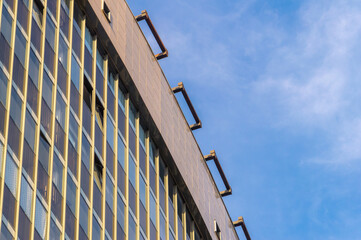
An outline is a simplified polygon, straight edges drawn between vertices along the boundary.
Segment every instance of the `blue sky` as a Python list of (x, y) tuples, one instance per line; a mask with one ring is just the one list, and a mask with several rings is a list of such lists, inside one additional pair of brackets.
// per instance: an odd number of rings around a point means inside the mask
[[(215, 148), (233, 190), (233, 195), (224, 199), (232, 218), (243, 216), (253, 239), (361, 239), (361, 46), (361, 6), (358, 1), (344, 0), (267, 1), (203, 0), (189, 1), (129, 0), (128, 3), (136, 16), (143, 8), (147, 10), (169, 52), (169, 57), (159, 61), (172, 87), (183, 81), (204, 126), (194, 133), (204, 154)], [(151, 44), (155, 45), (148, 32), (144, 31)], [(241, 240), (243, 235), (239, 228)]]

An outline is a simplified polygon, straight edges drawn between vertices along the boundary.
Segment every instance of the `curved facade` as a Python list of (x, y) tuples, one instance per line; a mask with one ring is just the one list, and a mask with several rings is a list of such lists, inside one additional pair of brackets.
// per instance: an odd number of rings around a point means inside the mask
[(88, 1), (54, 0), (0, 0), (0, 45), (2, 49), (0, 53), (0, 203), (1, 239), (160, 239), (164, 240), (181, 239), (221, 239), (232, 240), (238, 237), (224, 203), (197, 143), (168, 82), (162, 71), (135, 18), (124, 0), (92, 0)]

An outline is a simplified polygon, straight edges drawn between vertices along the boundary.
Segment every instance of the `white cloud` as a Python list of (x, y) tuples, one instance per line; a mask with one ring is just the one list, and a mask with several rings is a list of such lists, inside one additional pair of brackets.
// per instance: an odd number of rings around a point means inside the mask
[(276, 102), (266, 103), (267, 107), (281, 108), (280, 116), (275, 116), (275, 125), (291, 128), (302, 131), (306, 128), (323, 136), (326, 143), (324, 149), (306, 162), (314, 162), (326, 164), (342, 164), (347, 165), (356, 160), (361, 162), (361, 109), (359, 105), (361, 82), (359, 81), (361, 72), (355, 65), (355, 61), (358, 57), (361, 39), (361, 25), (356, 23), (361, 22), (361, 10), (358, 4), (354, 5), (347, 1), (311, 1), (302, 8), (299, 16), (300, 26), (294, 38), (290, 35), (282, 47), (275, 50), (265, 72), (256, 83), (252, 86), (255, 94), (255, 98), (273, 97)]

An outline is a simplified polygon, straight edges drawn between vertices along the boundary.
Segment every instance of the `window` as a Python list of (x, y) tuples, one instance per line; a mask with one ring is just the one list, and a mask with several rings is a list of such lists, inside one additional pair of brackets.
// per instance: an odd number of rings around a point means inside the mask
[(88, 234), (88, 226), (89, 210), (88, 206), (86, 202), (82, 196), (80, 196), (80, 201), (79, 218), (79, 222), (80, 226), (86, 234), (87, 236)]
[(70, 209), (68, 205), (67, 204), (66, 210), (66, 214), (65, 229), (66, 235), (69, 237), (67, 238), (74, 239), (75, 237), (75, 219), (74, 215)]
[(50, 227), (50, 239), (55, 239), (53, 240), (57, 239), (56, 240), (60, 239), (61, 234), (60, 231), (53, 220), (51, 218)]
[(61, 194), (63, 189), (63, 187), (62, 189), (63, 173), (63, 169), (64, 169), (63, 165), (59, 159), (56, 153), (54, 153), (53, 156), (54, 156), (53, 165), (53, 173), (52, 177), (53, 182), (57, 188), (60, 192)]
[(84, 79), (83, 97), (84, 97), (83, 112), (83, 125), (85, 129), (90, 136), (91, 133), (91, 116), (92, 94), (92, 90), (90, 84), (85, 80)]
[(21, 98), (19, 96), (14, 88), (12, 88), (11, 98), (10, 115), (13, 120), (18, 128), (20, 129), (21, 114), (22, 102)]
[(82, 146), (82, 160), (85, 165), (86, 166), (89, 171), (90, 169), (90, 144), (87, 139), (85, 135), (83, 133)]
[(20, 208), (19, 211), (19, 222), (18, 226), (22, 226), (18, 228), (18, 239), (23, 240), (31, 239), (30, 238), (30, 230), (31, 224), (29, 219), (22, 208)]
[(60, 13), (60, 28), (63, 33), (67, 39), (68, 37), (69, 39), (69, 21), (68, 12), (67, 14), (68, 8), (66, 11), (64, 8), (63, 4), (61, 4)]
[(67, 189), (66, 202), (72, 212), (75, 213), (75, 209), (76, 193), (76, 186), (72, 179), (70, 175), (68, 173), (67, 184)]
[(59, 59), (62, 64), (65, 70), (68, 66), (68, 46), (63, 37), (59, 37)]
[(47, 1), (47, 7), (50, 11), (56, 20), (57, 15), (56, 14), (57, 4), (57, 0), (51, 0)]
[(29, 77), (33, 83), (36, 87), (37, 88), (38, 88), (39, 70), (40, 70), (39, 65), (40, 65), (39, 61), (37, 57), (31, 48), (30, 52), (29, 65)]
[(63, 199), (62, 194), (57, 188), (53, 182), (52, 188), (51, 205), (51, 210), (54, 215), (58, 220), (60, 223), (62, 220), (62, 203)]
[(139, 176), (139, 188), (140, 200), (145, 207), (146, 205), (146, 185), (145, 181), (142, 176)]
[(39, 147), (39, 161), (43, 167), (46, 171), (48, 173), (49, 158), (50, 154), (49, 149), (50, 147), (48, 143), (44, 137), (43, 135), (40, 136)]
[(135, 220), (131, 217), (131, 214), (129, 214), (129, 239), (136, 239), (136, 224)]
[(124, 213), (125, 209), (125, 205), (121, 197), (119, 196), (121, 195), (118, 195), (117, 206), (117, 219), (118, 223), (124, 231), (125, 223), (125, 218)]
[(76, 150), (77, 149), (78, 143), (78, 131), (79, 127), (77, 122), (75, 118), (71, 112), (70, 111), (69, 118), (69, 141), (73, 146)]
[(17, 186), (17, 182), (18, 168), (12, 157), (11, 157), (9, 153), (8, 152), (7, 157), (5, 172), (5, 182), (7, 186), (13, 195), (14, 196), (16, 196)]
[(111, 15), (109, 7), (107, 5), (104, 0), (103, 1), (103, 12), (109, 22), (111, 22)]
[(2, 210), (3, 215), (13, 228), (15, 225), (15, 207), (16, 201), (14, 196), (11, 191), (8, 187), (7, 185), (4, 185), (3, 204), (3, 212)]
[[(3, 239), (7, 239), (11, 240), (9, 239), (13, 240), (14, 239), (4, 223), (4, 222), (0, 225), (2, 225), (1, 230), (1, 238)], [(10, 1), (12, 0), (8, 0), (6, 1)]]
[(99, 188), (100, 189), (102, 189), (102, 180), (103, 170), (103, 166), (101, 162), (95, 154), (94, 161), (94, 177), (95, 181)]
[(151, 193), (150, 196), (150, 218), (154, 225), (156, 225), (156, 202), (154, 197)]
[(46, 230), (46, 211), (42, 204), (38, 198), (36, 198), (36, 202), (35, 221), (35, 228), (38, 233), (43, 240), (45, 238)]
[(80, 67), (74, 55), (72, 55), (71, 68), (71, 79), (75, 86), (78, 91), (79, 91), (80, 73)]
[(92, 233), (93, 231), (92, 239), (101, 239), (101, 229), (99, 224), (95, 217), (93, 215), (93, 226)]
[(43, 12), (44, 6), (43, 6), (41, 1), (39, 0), (35, 0), (33, 6), (33, 17), (39, 25), (40, 27), (42, 24)]
[(2, 12), (1, 27), (0, 42), (0, 46), (2, 46), (2, 51), (0, 51), (0, 60), (8, 71), (9, 71), (10, 48), (11, 38), (11, 29), (13, 21), (12, 19), (4, 4)]
[(27, 180), (22, 175), (21, 182), (21, 186), (20, 201), (20, 205), (25, 213), (30, 220), (31, 217), (31, 207), (33, 191), (30, 186)]
[(22, 0), (18, 1), (18, 9), (17, 16), (18, 20), (22, 27), (25, 31), (26, 32), (27, 32), (28, 22), (28, 17), (29, 11), (28, 9), (29, 5), (29, 1), (25, 0), (26, 1)]
[(107, 119), (107, 140), (111, 148), (114, 149), (114, 125), (112, 121), (108, 116)]
[(65, 129), (65, 124), (66, 108), (66, 104), (63, 99), (60, 93), (58, 92), (57, 91), (56, 106), (56, 111), (55, 115), (56, 119), (62, 128)]
[(53, 88), (53, 84), (46, 72), (44, 72), (43, 87), (43, 97), (45, 101), (48, 105), (50, 108), (52, 105), (52, 100)]
[(4, 73), (0, 67), (0, 103), (4, 106), (6, 106), (6, 102), (7, 90), (8, 79), (6, 75)]
[(108, 174), (107, 173), (106, 180), (106, 201), (109, 206), (111, 210), (111, 212), (113, 212), (113, 208), (114, 194), (114, 187), (113, 183)]

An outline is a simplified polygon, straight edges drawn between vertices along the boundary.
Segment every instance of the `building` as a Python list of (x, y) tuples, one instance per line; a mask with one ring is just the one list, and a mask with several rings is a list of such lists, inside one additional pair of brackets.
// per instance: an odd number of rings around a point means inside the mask
[[(220, 171), (228, 189), (220, 193), (205, 162), (212, 159), (220, 166), (215, 153), (203, 156), (191, 130), (202, 126), (194, 110), (197, 124), (189, 126), (173, 94), (180, 91), (188, 98), (182, 84), (172, 90), (156, 60), (168, 55), (145, 11), (135, 18), (124, 0), (74, 0), (0, 0), (0, 167), (0, 205), (1, 239), (140, 239), (223, 239), (227, 240), (238, 239), (234, 226), (245, 225), (241, 219), (233, 224), (220, 195), (231, 194), (231, 190), (222, 171)], [(163, 52), (155, 57), (136, 21), (146, 20), (158, 40)]]

